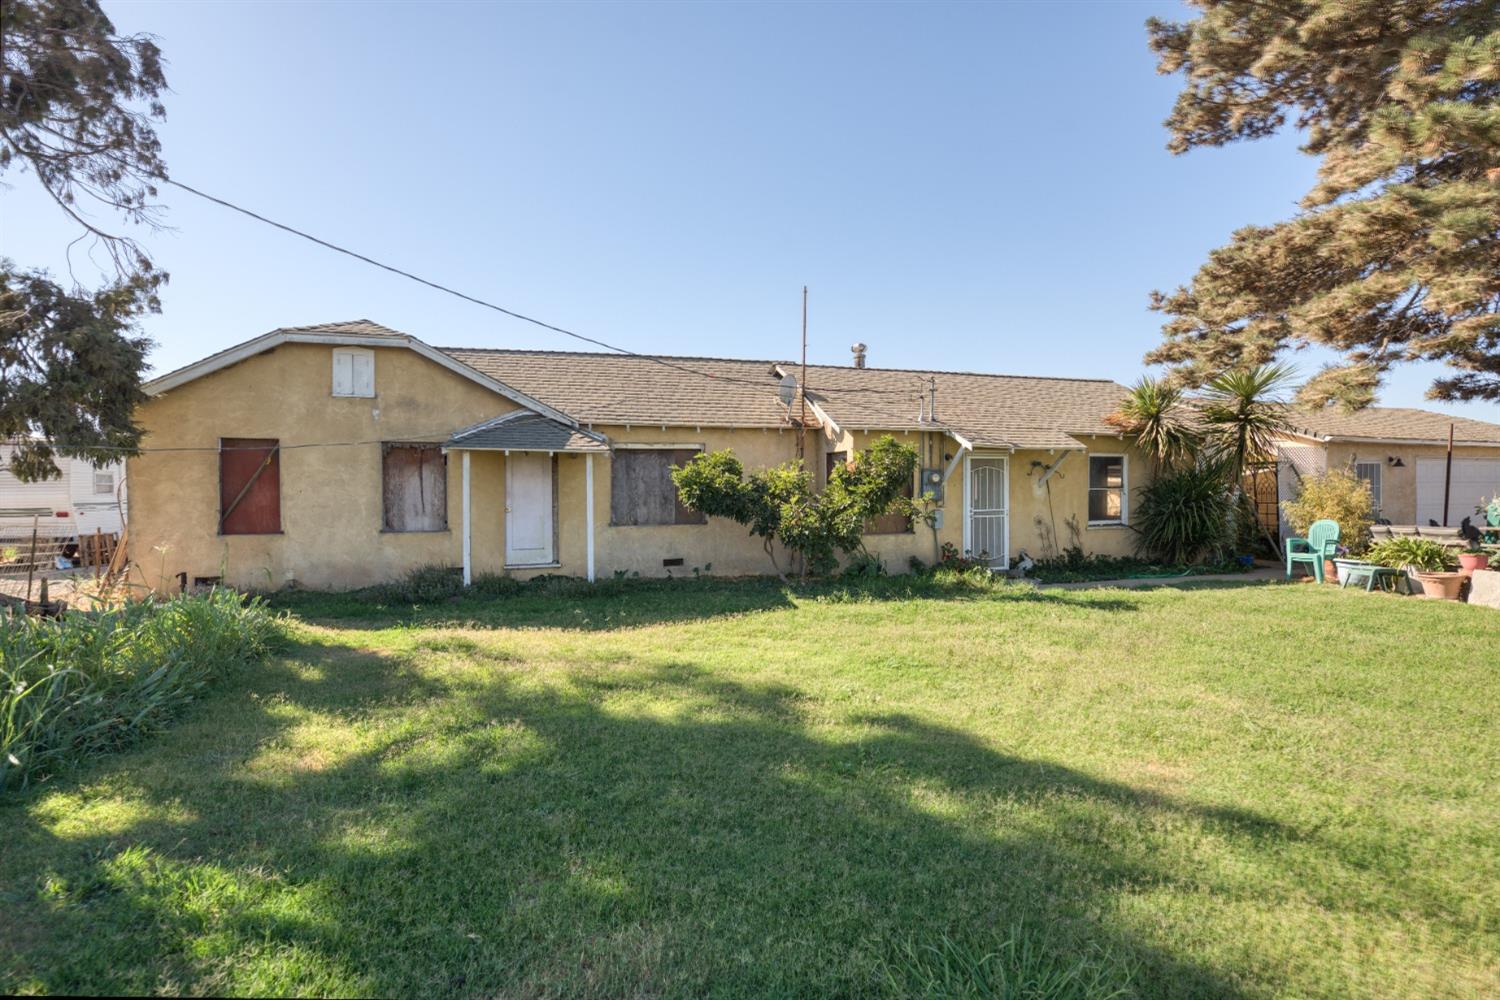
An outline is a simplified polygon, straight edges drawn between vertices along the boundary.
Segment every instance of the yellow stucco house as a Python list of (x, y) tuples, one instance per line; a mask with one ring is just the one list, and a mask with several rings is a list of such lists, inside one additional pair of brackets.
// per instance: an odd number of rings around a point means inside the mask
[(818, 477), (879, 435), (890, 433), (917, 448), (921, 470), (913, 489), (938, 495), (940, 508), (934, 528), (887, 517), (872, 526), (866, 545), (898, 572), (914, 557), (931, 564), (945, 542), (1003, 568), (1022, 550), (1039, 557), (1076, 544), (1091, 553), (1126, 554), (1132, 550), (1131, 499), (1146, 479), (1146, 463), (1104, 422), (1126, 390), (1112, 381), (867, 368), (809, 365), (804, 392), (799, 367), (768, 361), (435, 347), (367, 320), (276, 330), (153, 380), (139, 414), (144, 452), (128, 462), (130, 551), (149, 585), (165, 589), (219, 581), (246, 588), (351, 588), (391, 579), (424, 564), (461, 567), (468, 578), (480, 573), (661, 576), (669, 573), (760, 574), (771, 570), (760, 543), (737, 524), (696, 514), (679, 505), (668, 471), (698, 451), (730, 448), (751, 469), (803, 456)]
[[(1279, 438), (1277, 449), (1277, 487), (1280, 500), (1294, 498), (1303, 477), (1335, 468), (1349, 468), (1369, 484), (1377, 518), (1396, 525), (1458, 525), (1483, 502), (1500, 495), (1500, 425), (1415, 408), (1372, 407), (1350, 414), (1334, 408), (1312, 412), (1294, 409), (1289, 417), (1293, 429)], [(1448, 455), (1450, 428), (1452, 433), (1452, 463)]]

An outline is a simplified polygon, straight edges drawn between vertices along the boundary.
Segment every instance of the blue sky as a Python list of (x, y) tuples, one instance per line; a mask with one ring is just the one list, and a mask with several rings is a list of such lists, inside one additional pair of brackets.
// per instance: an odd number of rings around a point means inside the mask
[[(1156, 74), (1142, 25), (1148, 15), (1183, 16), (1176, 3), (839, 4), (105, 3), (120, 30), (156, 33), (168, 61), (168, 121), (160, 131), (172, 176), (343, 244), (545, 320), (641, 352), (792, 358), (798, 350), (801, 285), (810, 286), (810, 361), (845, 363), (853, 340), (870, 344), (870, 364), (1134, 379), (1161, 334), (1147, 294), (1183, 281), (1238, 226), (1288, 217), (1316, 168), (1289, 137), (1171, 157), (1162, 125), (1179, 84)], [(571, 341), (394, 278), (170, 189), (163, 193), (171, 232), (144, 235), (149, 251), (172, 276), (161, 315), (147, 320), (159, 372), (279, 326), (367, 317), (441, 345), (573, 348)], [(10, 170), (0, 201), (0, 254), (66, 273), (63, 249), (76, 233), (27, 177)], [(1393, 374), (1381, 399), (1500, 421), (1500, 406), (1425, 404), (1432, 367)], [(74, 274), (93, 281), (86, 254), (73, 253)], [(1306, 352), (1293, 357), (1310, 374), (1323, 359)]]

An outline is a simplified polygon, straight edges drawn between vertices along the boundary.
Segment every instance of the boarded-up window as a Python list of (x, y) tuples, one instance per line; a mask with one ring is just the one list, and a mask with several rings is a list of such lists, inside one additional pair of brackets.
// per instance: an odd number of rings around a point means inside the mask
[[(865, 533), (870, 534), (896, 534), (909, 533), (914, 530), (912, 518), (900, 513), (891, 513), (872, 518), (865, 524)], [(910, 500), (914, 495), (914, 483), (909, 479), (900, 495)]]
[(224, 438), (220, 442), (220, 534), (272, 534), (281, 532), (280, 510), (279, 443), (276, 439), (246, 439)]
[(443, 531), (447, 529), (446, 458), (438, 444), (384, 444), (383, 451), (383, 491), (384, 529), (393, 532)]
[(681, 504), (670, 475), (672, 467), (683, 465), (700, 453), (697, 449), (620, 449), (615, 452), (612, 463), (611, 486), (611, 524), (628, 526), (687, 524), (702, 524), (707, 519), (700, 513), (692, 511)]
[(825, 484), (831, 479), (833, 471), (837, 466), (844, 465), (847, 461), (847, 452), (843, 451), (836, 451), (825, 454)]

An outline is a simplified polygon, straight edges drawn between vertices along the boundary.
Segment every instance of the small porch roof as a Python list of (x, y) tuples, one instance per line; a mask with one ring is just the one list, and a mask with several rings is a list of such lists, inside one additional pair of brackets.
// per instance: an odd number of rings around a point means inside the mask
[(454, 432), (443, 448), (455, 450), (513, 451), (531, 451), (555, 453), (607, 453), (610, 447), (603, 435), (569, 426), (542, 414), (524, 410), (517, 410)]

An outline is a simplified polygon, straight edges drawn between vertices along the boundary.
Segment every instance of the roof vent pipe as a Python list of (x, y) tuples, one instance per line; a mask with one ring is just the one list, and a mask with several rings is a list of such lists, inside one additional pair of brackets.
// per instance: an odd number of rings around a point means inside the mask
[(856, 368), (864, 368), (866, 359), (867, 345), (861, 342), (856, 342), (850, 347), (853, 354), (853, 366)]

